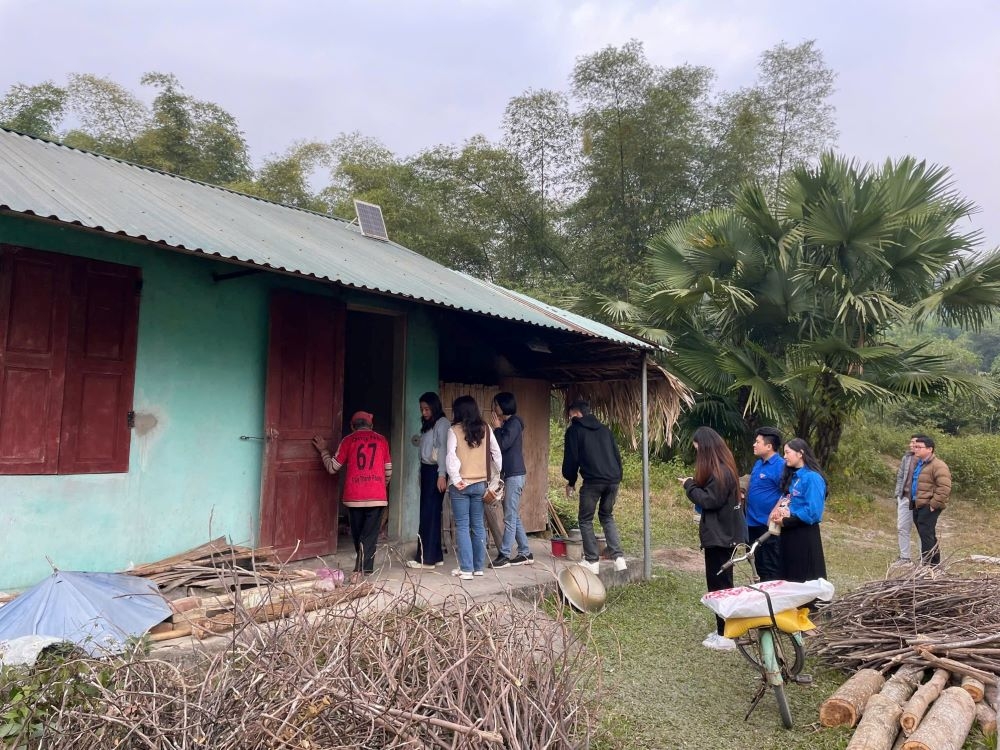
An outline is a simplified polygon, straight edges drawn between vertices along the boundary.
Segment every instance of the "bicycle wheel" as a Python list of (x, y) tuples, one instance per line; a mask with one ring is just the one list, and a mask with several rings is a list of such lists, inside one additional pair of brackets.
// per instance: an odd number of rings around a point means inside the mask
[(786, 729), (791, 729), (793, 725), (791, 713), (784, 690), (784, 685), (773, 685), (774, 693), (782, 723)]
[[(776, 630), (777, 636), (773, 639), (777, 659), (789, 677), (794, 677), (802, 671), (805, 663), (805, 653), (801, 641), (792, 634)], [(765, 669), (760, 653), (758, 629), (753, 629), (742, 637), (736, 640), (737, 649), (753, 666), (759, 670)]]

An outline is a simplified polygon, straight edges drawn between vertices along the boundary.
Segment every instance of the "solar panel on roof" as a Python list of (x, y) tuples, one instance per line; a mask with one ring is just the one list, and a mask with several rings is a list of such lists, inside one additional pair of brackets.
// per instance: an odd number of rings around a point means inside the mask
[(380, 206), (355, 199), (354, 204), (359, 224), (363, 235), (373, 238), (388, 241), (387, 231)]

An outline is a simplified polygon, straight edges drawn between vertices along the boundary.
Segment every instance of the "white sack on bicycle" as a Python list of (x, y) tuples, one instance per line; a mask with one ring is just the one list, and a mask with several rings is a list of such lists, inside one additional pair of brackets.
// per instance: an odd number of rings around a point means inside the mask
[[(700, 600), (722, 619), (757, 617), (769, 616), (767, 601), (763, 592), (745, 586), (708, 592)], [(772, 608), (775, 613), (802, 606), (816, 599), (830, 601), (834, 594), (834, 585), (825, 579), (821, 578), (800, 583), (780, 580), (761, 582), (754, 587), (764, 591), (770, 596)]]

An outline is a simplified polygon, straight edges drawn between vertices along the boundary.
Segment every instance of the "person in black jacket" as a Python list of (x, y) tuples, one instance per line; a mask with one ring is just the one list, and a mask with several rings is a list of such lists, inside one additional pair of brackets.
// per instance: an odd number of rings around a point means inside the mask
[[(505, 482), (503, 502), (504, 512), (504, 532), (498, 555), (489, 566), (495, 569), (534, 563), (534, 559), (520, 514), (520, 502), (526, 479), (526, 469), (523, 453), (523, 441), (524, 423), (518, 415), (515, 396), (509, 392), (501, 392), (494, 396), (491, 413), (491, 425), (502, 453), (502, 470), (501, 475)], [(513, 556), (513, 548), (516, 542), (519, 551)]]
[[(694, 477), (679, 478), (689, 500), (702, 508), (699, 531), (701, 547), (704, 551), (707, 587), (710, 592), (733, 587), (732, 568), (720, 573), (720, 569), (730, 558), (733, 548), (746, 539), (746, 522), (740, 498), (739, 475), (733, 455), (719, 434), (710, 428), (702, 426), (695, 431), (693, 438), (696, 455)], [(724, 620), (716, 615), (716, 630), (708, 635), (701, 645), (716, 650), (731, 650), (735, 648), (735, 642), (724, 636)]]
[(571, 422), (566, 432), (562, 473), (567, 482), (566, 493), (569, 498), (573, 493), (578, 474), (583, 480), (579, 495), (578, 520), (582, 539), (583, 559), (579, 564), (594, 573), (599, 573), (600, 554), (593, 526), (595, 511), (603, 529), (609, 555), (613, 559), (615, 571), (625, 571), (627, 566), (613, 512), (622, 475), (621, 456), (611, 431), (591, 414), (589, 403), (579, 399), (570, 405), (567, 414)]

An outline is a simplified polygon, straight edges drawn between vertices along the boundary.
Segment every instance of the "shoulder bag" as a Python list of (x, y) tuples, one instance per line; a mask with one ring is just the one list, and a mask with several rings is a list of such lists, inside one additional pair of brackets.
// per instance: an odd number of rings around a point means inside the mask
[(486, 452), (487, 486), (483, 496), (483, 500), (485, 504), (491, 506), (501, 502), (502, 504), (505, 485), (504, 480), (498, 475), (492, 476), (492, 458), (490, 449), (491, 431), (487, 425), (484, 437), (484, 441)]

